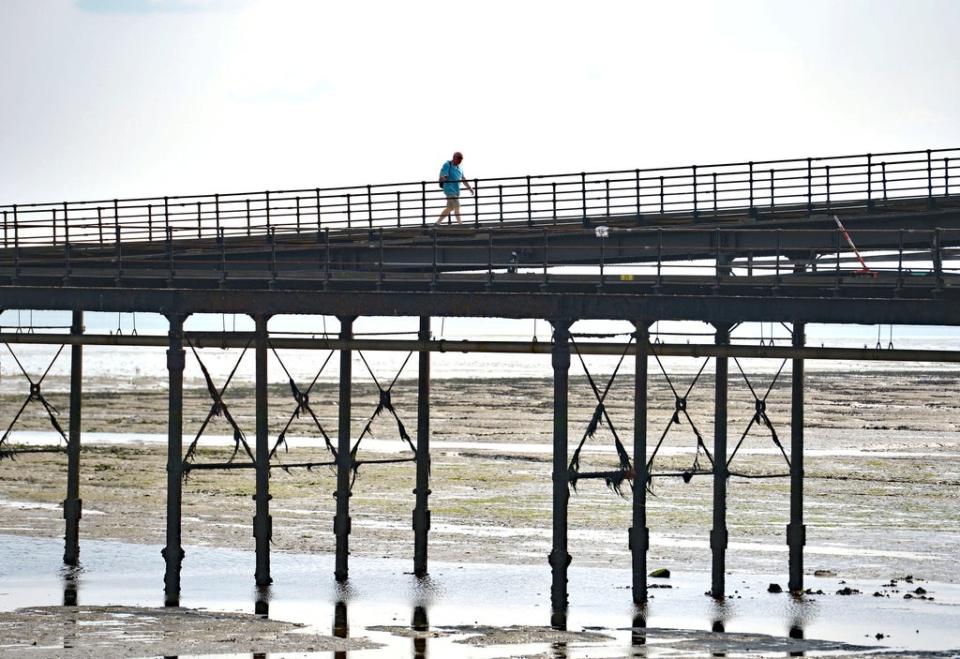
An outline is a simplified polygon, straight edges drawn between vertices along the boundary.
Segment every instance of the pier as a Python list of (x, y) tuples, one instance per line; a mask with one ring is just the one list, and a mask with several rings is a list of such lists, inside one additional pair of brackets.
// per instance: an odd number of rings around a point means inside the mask
[[(351, 494), (362, 433), (355, 437), (352, 359), (354, 351), (390, 351), (417, 356), (417, 410), (396, 411), (390, 395), (392, 374), (373, 374), (379, 396), (374, 414), (391, 418), (414, 457), (389, 460), (411, 462), (413, 573), (429, 574), (430, 490), (430, 358), (436, 352), (550, 353), (554, 379), (552, 480), (551, 601), (555, 624), (562, 624), (567, 608), (569, 496), (580, 481), (600, 480), (632, 501), (632, 523), (621, 538), (630, 547), (633, 601), (647, 601), (647, 488), (652, 478), (712, 478), (711, 595), (726, 596), (727, 488), (739, 444), (726, 416), (731, 359), (778, 359), (790, 362), (791, 395), (790, 438), (772, 437), (783, 458), (790, 489), (787, 574), (791, 592), (804, 589), (804, 366), (806, 359), (960, 362), (960, 351), (817, 347), (806, 345), (807, 324), (960, 326), (960, 192), (956, 188), (958, 148), (923, 151), (470, 180), (477, 196), (463, 201), (463, 224), (434, 224), (445, 202), (435, 182), (10, 205), (1, 206), (0, 309), (71, 311), (70, 331), (0, 332), (0, 341), (69, 347), (72, 372), (67, 430), (49, 413), (63, 446), (38, 448), (13, 446), (7, 438), (26, 405), (45, 405), (41, 378), (31, 379), (23, 408), (3, 411), (0, 460), (40, 450), (66, 453), (64, 563), (77, 565), (81, 549), (83, 347), (93, 345), (167, 347), (169, 402), (164, 596), (167, 606), (179, 605), (182, 586), (181, 504), (184, 478), (193, 470), (249, 469), (255, 492), (255, 583), (262, 588), (271, 584), (270, 473), (277, 468), (328, 466), (335, 470), (335, 580), (350, 579)], [(282, 466), (273, 458), (282, 438), (270, 434), (268, 424), (268, 354), (279, 349), (338, 352), (339, 360), (338, 428), (314, 427), (330, 454), (327, 461)], [(195, 460), (195, 442), (184, 447), (183, 374), (187, 358), (209, 347), (251, 349), (255, 363), (256, 424), (250, 436), (231, 417), (223, 396), (228, 384), (207, 380), (212, 416), (225, 416), (235, 432), (236, 459), (212, 464)], [(647, 425), (648, 374), (664, 356), (711, 357), (715, 400), (712, 435), (697, 431), (697, 459), (689, 471), (660, 473), (655, 459), (662, 440)], [(587, 427), (572, 423), (568, 410), (571, 363), (594, 353), (633, 359), (633, 428), (612, 432), (616, 457), (601, 471), (582, 470), (577, 456), (601, 423), (613, 430), (604, 403), (613, 381), (587, 376), (597, 404)], [(434, 337), (435, 319), (446, 317), (543, 319), (552, 326), (552, 341), (443, 340)], [(167, 336), (91, 334), (83, 326), (87, 312), (158, 313), (170, 320)], [(338, 335), (271, 335), (269, 319), (280, 314), (338, 317)], [(650, 327), (658, 321), (699, 321), (712, 325), (713, 340), (689, 344), (651, 342)], [(417, 338), (364, 337), (353, 332), (357, 317), (418, 317)], [(183, 322), (198, 313), (246, 314), (255, 322), (254, 332), (187, 332)], [(731, 333), (740, 323), (779, 323), (790, 331), (791, 345), (748, 345), (731, 342)], [(628, 320), (634, 329), (629, 336), (599, 337), (577, 333), (579, 320)], [(762, 389), (756, 390), (751, 425), (771, 427)], [(310, 416), (309, 389), (291, 380), (296, 411)], [(676, 422), (685, 421), (690, 387), (674, 389)], [(403, 424), (415, 416), (415, 432)]]

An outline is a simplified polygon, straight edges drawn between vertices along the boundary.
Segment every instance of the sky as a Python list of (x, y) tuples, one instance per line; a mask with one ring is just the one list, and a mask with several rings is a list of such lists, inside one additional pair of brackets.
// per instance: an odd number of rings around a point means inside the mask
[[(432, 180), (455, 149), (463, 152), (466, 176), (479, 178), (937, 148), (960, 147), (960, 3), (954, 0), (644, 1), (488, 0), (482, 3), (279, 0), (0, 0), (0, 204), (287, 189)], [(129, 328), (132, 318), (90, 317), (87, 324)], [(162, 331), (163, 318), (140, 317), (140, 326)], [(21, 323), (8, 310), (0, 320), (4, 325)], [(200, 329), (221, 324), (193, 319)]]
[(950, 147), (960, 147), (960, 2), (944, 0), (581, 2), (320, 2), (305, 0), (0, 0), (0, 204), (433, 180), (454, 149), (464, 152), (464, 173), (476, 178)]

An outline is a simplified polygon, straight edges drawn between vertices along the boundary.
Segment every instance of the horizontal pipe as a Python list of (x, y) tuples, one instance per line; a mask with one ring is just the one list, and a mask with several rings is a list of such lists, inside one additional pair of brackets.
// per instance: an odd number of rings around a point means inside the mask
[[(842, 360), (896, 362), (937, 362), (960, 363), (960, 351), (908, 349), (869, 349), (830, 347), (805, 347), (740, 345), (720, 346), (709, 344), (675, 344), (662, 343), (651, 345), (650, 351), (660, 356), (681, 357), (713, 357)], [(436, 340), (424, 341), (409, 339), (368, 339), (356, 338), (346, 341), (335, 338), (317, 338), (279, 336), (268, 339), (274, 349), (319, 350), (413, 351), (475, 353), (550, 354), (554, 345), (548, 341)], [(169, 339), (164, 335), (136, 335), (1, 333), (0, 342), (18, 344), (166, 347)], [(191, 332), (184, 335), (196, 348), (243, 348), (248, 345), (253, 332)], [(581, 354), (608, 355), (635, 354), (635, 346), (620, 342), (579, 342), (575, 345)]]

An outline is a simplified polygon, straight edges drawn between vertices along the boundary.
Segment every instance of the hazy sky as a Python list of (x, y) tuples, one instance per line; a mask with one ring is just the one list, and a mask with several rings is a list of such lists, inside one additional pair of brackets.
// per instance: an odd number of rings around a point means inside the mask
[(519, 2), (333, 2), (282, 0), (0, 0), (0, 203), (272, 189), (430, 179), (454, 149), (463, 150), (467, 175), (479, 177), (960, 146), (960, 3), (954, 0), (753, 2)]

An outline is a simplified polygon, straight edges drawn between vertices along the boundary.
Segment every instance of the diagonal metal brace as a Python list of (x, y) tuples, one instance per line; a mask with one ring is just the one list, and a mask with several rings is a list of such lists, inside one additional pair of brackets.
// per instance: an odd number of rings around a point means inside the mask
[(774, 427), (766, 412), (766, 400), (782, 373), (787, 361), (785, 358), (762, 397), (759, 396), (742, 367), (738, 359), (734, 358), (735, 363), (750, 391), (754, 398), (755, 411), (727, 462), (728, 471), (730, 465), (747, 436), (754, 425), (763, 425), (769, 430), (772, 441), (780, 451), (789, 467), (790, 461)]
[[(6, 442), (15, 425), (30, 403), (37, 402), (43, 407), (52, 426), (69, 447), (70, 441), (57, 419), (59, 412), (43, 395), (41, 389), (42, 383), (61, 354), (66, 345), (61, 345), (44, 372), (36, 382), (32, 379), (9, 344), (5, 344), (24, 376), (29, 381), (29, 392), (21, 406), (0, 438), (0, 448)], [(13, 456), (17, 451), (12, 450), (0, 451), (0, 459)]]
[(282, 444), (286, 453), (288, 447), (285, 437), (287, 432), (295, 419), (300, 418), (303, 413), (309, 414), (313, 422), (323, 437), (326, 447), (336, 459), (337, 451), (330, 438), (310, 404), (309, 395), (334, 353), (332, 349), (305, 391), (299, 387), (275, 349), (271, 343), (271, 349), (287, 376), (293, 398), (296, 405), (284, 427), (279, 434), (276, 442), (269, 454), (268, 459), (273, 459)]
[[(681, 417), (685, 418), (696, 438), (696, 450), (691, 467), (680, 474), (685, 483), (689, 483), (694, 475), (706, 473), (711, 473), (714, 462), (712, 456), (703, 439), (702, 435), (687, 410), (688, 397), (698, 382), (711, 358), (706, 358), (695, 376), (684, 393), (680, 395), (652, 345), (651, 352), (654, 356), (674, 396), (675, 409), (674, 413), (668, 422), (647, 462), (647, 482), (645, 486), (650, 494), (654, 494), (652, 489), (654, 461), (668, 433), (674, 425), (681, 425)], [(711, 465), (711, 471), (704, 471), (701, 467), (699, 461), (701, 450)]]
[(369, 418), (350, 452), (353, 475), (351, 483), (351, 488), (357, 477), (361, 462), (355, 460), (361, 442), (371, 431), (374, 420), (382, 414), (384, 410), (388, 411), (395, 420), (400, 438), (406, 442), (416, 456), (417, 449), (392, 403), (391, 393), (394, 386), (413, 354), (414, 351), (410, 351), (391, 382), (386, 388), (382, 386), (366, 360), (362, 352), (358, 351), (360, 357), (379, 392), (378, 404)]
[(629, 457), (620, 439), (612, 420), (607, 412), (605, 405), (605, 400), (618, 374), (625, 357), (635, 337), (631, 336), (625, 347), (621, 356), (602, 393), (589, 371), (572, 335), (571, 342), (586, 375), (597, 402), (593, 415), (568, 466), (569, 480), (572, 488), (576, 491), (576, 484), (581, 476), (579, 472), (580, 464), (579, 460), (581, 451), (587, 439), (593, 437), (604, 421), (610, 429), (618, 457), (620, 469), (615, 472), (603, 472), (609, 474), (615, 474), (604, 478), (608, 485), (615, 493), (622, 496), (622, 485), (624, 481), (632, 478), (633, 468)]
[[(202, 361), (192, 341), (188, 339), (188, 343), (199, 365), (204, 376), (208, 392), (213, 400), (211, 407), (195, 438), (188, 448), (184, 461), (189, 462), (196, 450), (199, 441), (209, 422), (216, 416), (223, 416), (234, 430), (234, 449), (227, 463), (233, 461), (242, 445), (250, 459), (251, 463), (256, 463), (255, 457), (247, 442), (243, 432), (229, 411), (223, 399), (223, 395), (229, 385), (249, 347), (253, 340), (252, 336), (244, 348), (223, 386), (219, 390), (214, 384), (208, 370)], [(185, 470), (186, 475), (190, 470)]]

